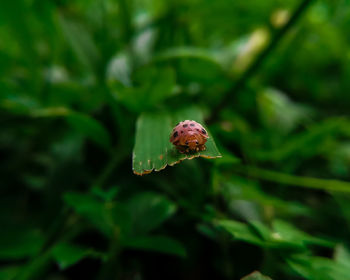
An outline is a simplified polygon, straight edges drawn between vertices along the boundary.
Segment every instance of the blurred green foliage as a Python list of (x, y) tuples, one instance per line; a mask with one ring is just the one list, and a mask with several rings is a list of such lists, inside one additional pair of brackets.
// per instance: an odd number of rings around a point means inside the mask
[[(350, 6), (347, 0), (255, 0), (251, 1), (209, 0), (50, 0), (18, 0), (0, 2), (0, 258), (0, 280), (31, 279), (155, 279), (160, 275), (167, 279), (275, 279), (348, 280), (350, 268), (350, 118), (350, 78)], [(192, 110), (197, 107), (212, 135), (206, 152), (217, 157), (216, 143), (222, 155), (220, 159), (193, 159), (145, 176), (135, 176), (132, 171), (132, 155), (153, 159), (158, 155), (157, 144), (168, 147), (159, 137), (171, 132), (170, 118), (176, 119), (179, 111)], [(148, 126), (143, 125), (143, 116), (148, 116)]]

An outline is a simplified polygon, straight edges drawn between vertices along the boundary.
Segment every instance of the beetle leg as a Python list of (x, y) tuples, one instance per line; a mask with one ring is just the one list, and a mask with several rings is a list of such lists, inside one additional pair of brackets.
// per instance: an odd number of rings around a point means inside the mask
[(185, 148), (183, 146), (179, 145), (175, 147), (177, 148), (177, 150), (181, 153), (185, 153)]

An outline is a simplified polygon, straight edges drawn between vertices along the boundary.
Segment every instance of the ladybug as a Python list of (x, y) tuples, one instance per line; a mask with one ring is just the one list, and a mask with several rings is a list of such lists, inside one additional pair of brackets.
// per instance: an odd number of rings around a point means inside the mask
[(206, 150), (205, 143), (209, 137), (207, 132), (202, 125), (192, 120), (186, 120), (177, 124), (171, 133), (170, 142), (174, 144), (180, 153), (186, 153), (202, 151)]

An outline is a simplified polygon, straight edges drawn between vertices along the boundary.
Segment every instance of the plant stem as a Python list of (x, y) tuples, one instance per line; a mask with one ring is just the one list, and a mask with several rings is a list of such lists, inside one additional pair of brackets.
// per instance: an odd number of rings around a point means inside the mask
[(338, 180), (330, 179), (324, 179), (309, 177), (297, 176), (268, 170), (250, 166), (244, 166), (235, 166), (235, 170), (239, 173), (250, 176), (254, 178), (287, 185), (292, 185), (292, 186), (309, 188), (314, 189), (337, 192), (350, 193), (350, 183)]
[(212, 110), (213, 114), (209, 121), (216, 120), (221, 109), (232, 103), (235, 94), (245, 87), (247, 80), (253, 76), (257, 71), (271, 52), (275, 49), (278, 44), (292, 27), (296, 24), (298, 20), (301, 16), (311, 4), (313, 0), (303, 0), (295, 10), (287, 23), (283, 27), (276, 31), (270, 42), (262, 52), (258, 56), (256, 59), (247, 69), (234, 84), (230, 90), (228, 90), (216, 107)]
[(108, 280), (106, 279), (115, 280), (120, 279), (122, 274), (121, 269), (120, 261), (119, 257), (121, 252), (119, 233), (116, 229), (114, 236), (111, 237), (109, 247), (108, 256), (107, 254), (107, 259), (100, 269), (99, 275), (97, 279), (100, 280)]
[(118, 145), (114, 150), (112, 158), (110, 160), (97, 178), (93, 183), (91, 187), (91, 188), (95, 187), (100, 188), (102, 189), (105, 184), (112, 173), (116, 168), (125, 158), (129, 152), (128, 148), (127, 150), (119, 147), (123, 145)]

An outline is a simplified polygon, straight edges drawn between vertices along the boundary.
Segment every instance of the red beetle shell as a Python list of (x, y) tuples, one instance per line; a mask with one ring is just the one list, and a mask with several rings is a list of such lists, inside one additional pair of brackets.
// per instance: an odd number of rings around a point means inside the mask
[(187, 153), (192, 152), (201, 151), (205, 150), (205, 143), (209, 137), (207, 131), (203, 127), (203, 126), (196, 122), (192, 120), (185, 120), (185, 121), (178, 123), (173, 130), (170, 138), (170, 142), (174, 144), (181, 153)]

